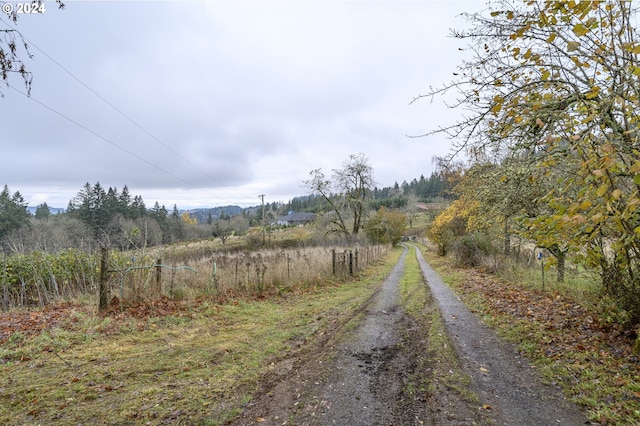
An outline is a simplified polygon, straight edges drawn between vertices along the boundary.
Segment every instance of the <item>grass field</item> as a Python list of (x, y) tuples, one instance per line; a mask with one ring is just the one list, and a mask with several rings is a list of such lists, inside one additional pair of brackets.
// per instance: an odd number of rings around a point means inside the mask
[(278, 365), (278, 361), (294, 354), (321, 337), (325, 328), (346, 320), (354, 309), (368, 299), (396, 262), (400, 251), (395, 249), (385, 260), (371, 267), (356, 279), (328, 280), (286, 295), (265, 300), (231, 299), (225, 304), (216, 304), (205, 299), (166, 306), (162, 315), (131, 315), (126, 312), (105, 317), (95, 314), (93, 306), (66, 307), (66, 315), (59, 325), (32, 337), (16, 332), (0, 348), (0, 425), (33, 424), (205, 424), (216, 425), (234, 417), (251, 396), (263, 376)]

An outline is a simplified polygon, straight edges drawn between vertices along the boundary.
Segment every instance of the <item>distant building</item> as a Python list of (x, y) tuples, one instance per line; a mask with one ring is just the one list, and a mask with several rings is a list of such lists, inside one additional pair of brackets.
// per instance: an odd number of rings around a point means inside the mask
[(286, 216), (279, 217), (277, 220), (277, 224), (283, 226), (292, 226), (305, 225), (310, 223), (314, 221), (316, 216), (314, 213), (298, 212), (294, 212), (290, 211)]

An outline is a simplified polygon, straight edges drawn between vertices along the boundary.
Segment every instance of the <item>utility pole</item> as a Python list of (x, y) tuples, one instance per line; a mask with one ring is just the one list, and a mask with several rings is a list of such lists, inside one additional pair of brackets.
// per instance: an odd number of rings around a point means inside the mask
[(261, 200), (262, 202), (262, 215), (263, 235), (263, 246), (265, 243), (265, 235), (266, 231), (265, 218), (265, 214), (264, 199), (265, 195), (263, 194), (262, 194), (258, 196)]

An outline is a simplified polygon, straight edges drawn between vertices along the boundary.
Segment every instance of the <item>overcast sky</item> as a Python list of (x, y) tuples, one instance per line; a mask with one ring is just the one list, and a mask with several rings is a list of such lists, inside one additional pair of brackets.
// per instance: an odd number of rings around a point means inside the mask
[[(464, 28), (465, 22), (458, 14), (484, 8), (480, 1), (161, 1), (66, 1), (65, 11), (59, 11), (51, 0), (46, 0), (44, 15), (20, 15), (17, 26), (31, 46), (32, 59), (24, 59), (34, 78), (30, 99), (23, 95), (24, 85), (17, 77), (10, 80), (11, 88), (0, 84), (0, 146), (2, 154), (0, 185), (8, 185), (11, 192), (20, 191), (31, 207), (45, 202), (51, 207), (65, 207), (86, 182), (121, 188), (126, 184), (132, 195), (141, 195), (149, 208), (156, 200), (170, 209), (175, 203), (179, 209), (228, 205), (250, 206), (260, 204), (259, 194), (265, 194), (265, 202), (284, 201), (309, 192), (303, 185), (311, 170), (320, 168), (328, 175), (352, 154), (364, 153), (372, 165), (379, 188), (432, 174), (432, 157), (447, 154), (451, 143), (443, 136), (415, 139), (408, 138), (454, 121), (461, 112), (448, 110), (441, 99), (410, 104), (411, 99), (450, 80), (464, 57), (461, 41), (451, 38), (449, 28)], [(0, 29), (10, 22), (3, 14)]]

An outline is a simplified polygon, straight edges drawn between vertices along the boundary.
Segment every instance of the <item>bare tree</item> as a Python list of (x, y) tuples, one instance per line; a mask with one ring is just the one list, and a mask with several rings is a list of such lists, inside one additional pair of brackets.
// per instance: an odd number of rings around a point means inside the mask
[(374, 186), (373, 169), (365, 155), (361, 154), (351, 154), (340, 169), (334, 169), (332, 179), (327, 179), (321, 169), (316, 169), (310, 172), (312, 178), (304, 182), (313, 194), (322, 196), (332, 210), (331, 222), (336, 227), (331, 231), (349, 235), (357, 235), (362, 228), (367, 209), (367, 201)]

